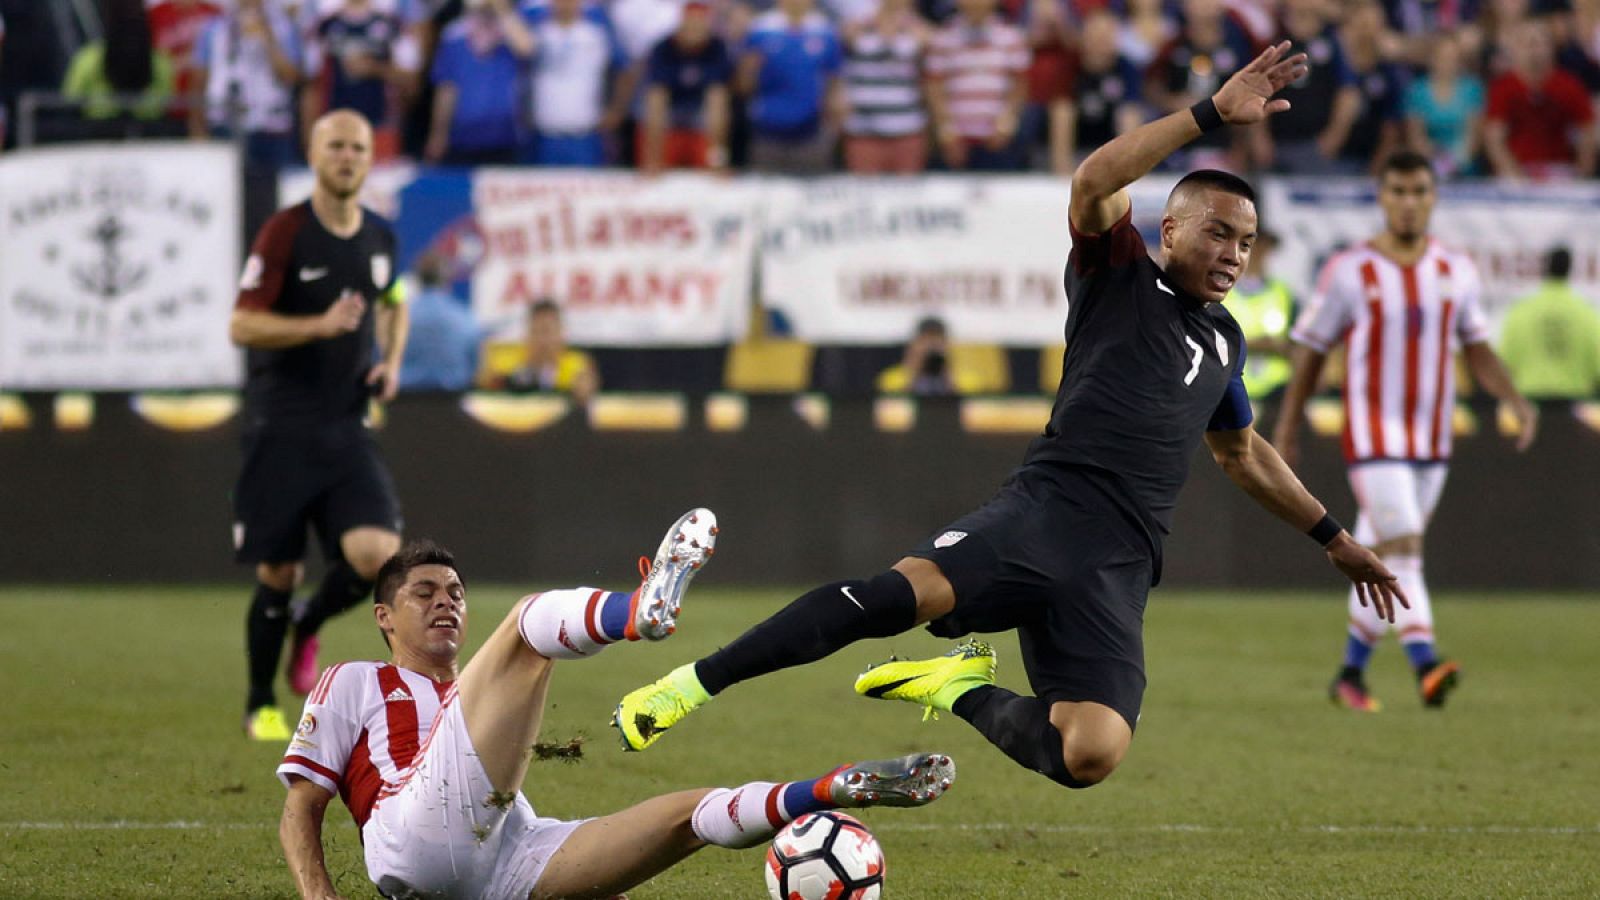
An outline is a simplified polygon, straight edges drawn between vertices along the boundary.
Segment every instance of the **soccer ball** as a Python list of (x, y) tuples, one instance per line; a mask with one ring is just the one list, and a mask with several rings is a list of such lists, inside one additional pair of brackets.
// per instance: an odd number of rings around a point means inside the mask
[(775, 837), (768, 851), (765, 870), (766, 880), (772, 900), (877, 900), (881, 890), (885, 865), (881, 846), (862, 822), (837, 810), (802, 815)]

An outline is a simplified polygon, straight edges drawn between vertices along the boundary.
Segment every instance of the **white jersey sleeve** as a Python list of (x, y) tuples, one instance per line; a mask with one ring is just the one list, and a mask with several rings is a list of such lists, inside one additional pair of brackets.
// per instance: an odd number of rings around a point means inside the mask
[(1456, 322), (1456, 335), (1462, 347), (1485, 342), (1490, 339), (1489, 327), (1482, 301), (1482, 281), (1476, 265), (1466, 255), (1459, 255), (1455, 261), (1460, 273), (1452, 275), (1457, 283), (1457, 294), (1460, 307)]
[(1355, 267), (1350, 264), (1353, 257), (1348, 252), (1333, 256), (1323, 267), (1308, 305), (1295, 322), (1290, 334), (1292, 340), (1325, 354), (1341, 339), (1353, 321), (1353, 312), (1359, 293), (1359, 281)]
[(305, 778), (333, 793), (338, 793), (345, 777), (345, 769), (361, 733), (363, 716), (361, 711), (363, 696), (372, 689), (368, 682), (374, 677), (372, 666), (355, 663), (341, 663), (326, 670), (307, 699), (302, 716), (277, 771), (277, 776), (287, 789), (292, 783), (292, 776)]

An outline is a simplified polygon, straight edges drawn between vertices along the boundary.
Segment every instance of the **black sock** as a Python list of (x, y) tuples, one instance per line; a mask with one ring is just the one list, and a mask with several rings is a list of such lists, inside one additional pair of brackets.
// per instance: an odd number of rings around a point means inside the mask
[(330, 566), (302, 614), (295, 622), (296, 635), (300, 637), (314, 635), (328, 619), (345, 611), (358, 604), (368, 596), (373, 586), (372, 582), (362, 579), (349, 563), (341, 559)]
[(247, 653), (249, 677), (248, 711), (264, 706), (276, 704), (273, 686), (289, 622), (288, 606), (293, 592), (278, 590), (258, 583), (247, 616)]
[(1070, 788), (1085, 788), (1091, 786), (1074, 778), (1065, 764), (1061, 734), (1049, 720), (1050, 705), (1039, 698), (1021, 695), (992, 685), (984, 685), (963, 693), (952, 705), (952, 712), (972, 725), (992, 743), (1021, 765)]
[(715, 695), (733, 684), (781, 669), (817, 661), (857, 640), (872, 637), (890, 637), (908, 630), (915, 625), (916, 603), (913, 588), (902, 574), (891, 570), (866, 581), (843, 581), (814, 589), (695, 665), (696, 675), (708, 693)]
[(1363, 670), (1359, 667), (1347, 665), (1341, 668), (1339, 675), (1339, 680), (1358, 684), (1362, 682), (1363, 678)]

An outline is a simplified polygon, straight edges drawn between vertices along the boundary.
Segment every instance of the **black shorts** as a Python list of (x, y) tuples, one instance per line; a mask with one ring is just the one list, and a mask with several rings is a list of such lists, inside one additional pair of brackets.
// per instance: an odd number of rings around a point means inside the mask
[(242, 563), (284, 563), (304, 560), (308, 525), (316, 529), (325, 560), (341, 558), (340, 537), (351, 529), (366, 526), (401, 531), (401, 513), (393, 482), (374, 439), (363, 426), (348, 426), (292, 432), (281, 430), (251, 430), (243, 438), (243, 466), (233, 493), (235, 559)]
[(1118, 711), (1132, 728), (1136, 725), (1146, 681), (1142, 640), (1143, 614), (1156, 565), (1154, 552), (1144, 529), (1106, 500), (1106, 476), (1083, 469), (1026, 467), (1017, 471), (987, 504), (949, 524), (909, 554), (935, 562), (954, 588), (956, 601), (952, 612), (929, 623), (929, 632), (948, 639), (971, 633), (1018, 631), (1025, 670), (1035, 694), (1046, 701), (1095, 701)]

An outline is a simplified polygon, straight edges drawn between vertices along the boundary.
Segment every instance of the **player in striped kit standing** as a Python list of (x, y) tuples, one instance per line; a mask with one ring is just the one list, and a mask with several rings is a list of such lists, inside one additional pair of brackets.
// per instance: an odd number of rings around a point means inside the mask
[[(1477, 268), (1466, 254), (1448, 248), (1429, 235), (1429, 222), (1436, 199), (1436, 177), (1426, 156), (1404, 150), (1385, 159), (1378, 177), (1378, 200), (1386, 220), (1383, 233), (1330, 259), (1320, 274), (1313, 298), (1291, 331), (1293, 371), (1273, 440), (1281, 455), (1294, 464), (1305, 402), (1316, 388), (1329, 350), (1342, 341), (1347, 347), (1343, 448), (1351, 485), (1360, 508), (1355, 537), (1381, 555), (1411, 601), (1409, 609), (1397, 608), (1393, 626), (1417, 676), (1421, 698), (1427, 707), (1440, 707), (1459, 680), (1459, 665), (1436, 654), (1430, 597), (1423, 574), (1423, 537), (1448, 473), (1455, 394), (1453, 357), (1459, 348), (1475, 381), (1510, 408), (1518, 423), (1517, 449), (1531, 445), (1536, 425), (1534, 408), (1517, 391), (1489, 342)], [(1368, 691), (1362, 674), (1375, 644), (1391, 626), (1351, 595), (1345, 661), (1329, 690), (1332, 701), (1352, 709), (1375, 712), (1381, 705)]]
[(755, 847), (804, 813), (841, 807), (924, 805), (942, 795), (954, 779), (954, 763), (945, 755), (922, 753), (884, 761), (846, 765), (812, 779), (682, 791), (656, 797), (609, 816), (569, 821), (539, 816), (520, 791), (538, 735), (553, 661), (587, 658), (615, 642), (664, 639), (673, 633), (685, 590), (715, 548), (716, 517), (706, 508), (684, 513), (666, 534), (638, 589), (630, 594), (585, 588), (547, 591), (521, 599), (463, 669), (458, 664), (467, 621), (466, 590), (451, 554), (427, 540), (410, 543), (383, 565), (376, 580), (374, 617), (391, 653), (391, 662), (347, 662), (327, 669), (308, 697), (304, 714), (277, 772), (288, 791), (278, 833), (301, 897), (338, 897), (323, 854), (322, 827), (328, 803), (337, 792), (361, 829), (367, 874), (383, 896), (509, 900), (563, 897), (610, 897), (650, 878), (708, 844), (732, 848)]

